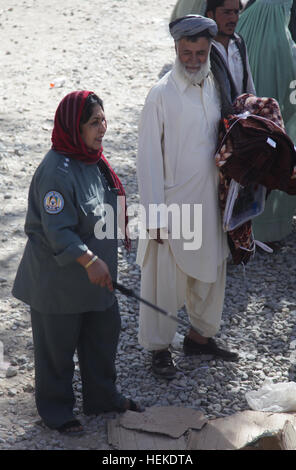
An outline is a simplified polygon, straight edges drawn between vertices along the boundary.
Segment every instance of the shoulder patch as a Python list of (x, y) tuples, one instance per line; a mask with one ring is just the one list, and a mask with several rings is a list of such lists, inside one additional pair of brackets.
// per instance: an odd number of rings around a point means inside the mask
[(61, 212), (63, 210), (64, 206), (64, 199), (61, 193), (58, 192), (53, 190), (47, 193), (44, 198), (43, 203), (45, 211), (50, 214), (57, 214)]

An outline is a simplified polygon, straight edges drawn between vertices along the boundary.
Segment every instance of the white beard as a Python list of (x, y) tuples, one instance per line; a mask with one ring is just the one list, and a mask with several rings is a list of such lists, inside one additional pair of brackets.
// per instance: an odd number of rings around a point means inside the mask
[(193, 73), (188, 71), (185, 66), (180, 60), (178, 56), (176, 58), (175, 65), (178, 71), (190, 84), (195, 85), (200, 85), (205, 78), (207, 78), (208, 75), (210, 71), (210, 60), (208, 55), (207, 61), (203, 64), (201, 64), (199, 70)]

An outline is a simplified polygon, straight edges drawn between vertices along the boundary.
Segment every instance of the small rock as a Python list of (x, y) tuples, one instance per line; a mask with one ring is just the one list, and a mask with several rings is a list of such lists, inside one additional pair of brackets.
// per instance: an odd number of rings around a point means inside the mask
[(10, 378), (16, 376), (17, 374), (17, 370), (13, 367), (8, 367), (7, 371), (6, 372), (6, 378)]
[(219, 404), (214, 404), (212, 408), (215, 412), (219, 412), (218, 413), (222, 411), (222, 406)]
[[(22, 365), (26, 363), (27, 361), (27, 357), (23, 355), (24, 356), (19, 357), (17, 360), (18, 364)], [(18, 326), (17, 324), (16, 326)]]

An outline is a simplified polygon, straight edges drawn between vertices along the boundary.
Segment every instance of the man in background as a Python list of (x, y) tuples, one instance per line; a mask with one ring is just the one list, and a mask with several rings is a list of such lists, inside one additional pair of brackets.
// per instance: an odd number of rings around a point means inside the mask
[(238, 22), (242, 3), (238, 0), (208, 0), (206, 8), (206, 16), (214, 20), (218, 27), (218, 33), (214, 39), (211, 54), (211, 64), (213, 73), (219, 84), (222, 96), (222, 116), (231, 113), (232, 103), (236, 97), (243, 93), (249, 93), (256, 94), (249, 63), (247, 51), (245, 43), (242, 37), (234, 32)]

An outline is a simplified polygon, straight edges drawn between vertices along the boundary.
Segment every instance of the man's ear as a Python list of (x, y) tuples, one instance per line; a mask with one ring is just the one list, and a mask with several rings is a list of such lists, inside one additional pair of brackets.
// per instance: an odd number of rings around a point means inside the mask
[(214, 20), (215, 18), (214, 11), (210, 10), (206, 12), (206, 16), (211, 19)]

